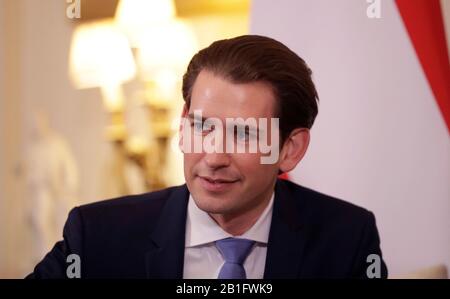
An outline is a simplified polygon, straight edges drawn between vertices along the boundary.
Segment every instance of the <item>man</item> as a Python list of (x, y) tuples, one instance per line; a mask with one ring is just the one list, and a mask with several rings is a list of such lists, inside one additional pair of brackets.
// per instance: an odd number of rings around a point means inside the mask
[[(302, 159), (308, 147), (311, 127), (318, 112), (317, 104), (318, 96), (311, 78), (311, 71), (302, 59), (278, 41), (263, 36), (247, 35), (212, 43), (193, 57), (183, 78), (183, 95), (185, 102), (180, 129), (180, 146), (184, 153), (184, 173), (187, 184), (155, 192), (95, 203), (72, 209), (64, 229), (64, 240), (56, 244), (30, 276), (38, 278), (67, 277), (68, 257), (79, 257), (81, 278), (357, 278), (387, 277), (387, 270), (382, 258), (374, 215), (367, 210), (278, 178), (279, 174), (292, 170)], [(255, 151), (250, 151), (251, 141), (257, 141), (260, 147)], [(270, 152), (265, 150), (263, 139), (270, 144)], [(195, 145), (201, 144), (200, 151)]]

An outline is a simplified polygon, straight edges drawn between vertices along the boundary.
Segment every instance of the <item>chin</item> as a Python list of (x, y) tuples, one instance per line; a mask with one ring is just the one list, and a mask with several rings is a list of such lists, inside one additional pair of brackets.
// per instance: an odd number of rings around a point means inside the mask
[(209, 196), (197, 196), (194, 200), (199, 209), (203, 210), (205, 212), (215, 214), (224, 214), (228, 213), (234, 209), (229, 205), (233, 206), (228, 202), (223, 202), (223, 199), (220, 199)]

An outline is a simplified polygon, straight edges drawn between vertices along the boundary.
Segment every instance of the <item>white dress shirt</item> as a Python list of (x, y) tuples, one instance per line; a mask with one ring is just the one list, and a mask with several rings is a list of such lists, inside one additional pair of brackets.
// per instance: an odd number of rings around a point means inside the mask
[(198, 207), (191, 196), (189, 197), (186, 225), (184, 265), (183, 278), (188, 279), (209, 279), (217, 278), (220, 270), (225, 261), (216, 247), (214, 242), (218, 240), (230, 237), (243, 238), (255, 241), (255, 245), (251, 250), (244, 263), (247, 278), (252, 279), (262, 279), (264, 274), (267, 250), (267, 245), (272, 217), (274, 195), (273, 193), (269, 203), (255, 224), (243, 234), (239, 236), (233, 236), (223, 230), (209, 215)]

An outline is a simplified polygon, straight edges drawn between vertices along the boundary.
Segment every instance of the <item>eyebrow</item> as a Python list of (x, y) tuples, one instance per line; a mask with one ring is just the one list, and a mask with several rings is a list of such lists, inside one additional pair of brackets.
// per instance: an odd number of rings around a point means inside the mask
[[(189, 115), (188, 113), (188, 118), (192, 120), (198, 120), (201, 119), (197, 116), (198, 117), (193, 117), (195, 116), (194, 113), (190, 113)], [(205, 122), (207, 118), (208, 117), (203, 117), (202, 115), (201, 120), (203, 122)]]

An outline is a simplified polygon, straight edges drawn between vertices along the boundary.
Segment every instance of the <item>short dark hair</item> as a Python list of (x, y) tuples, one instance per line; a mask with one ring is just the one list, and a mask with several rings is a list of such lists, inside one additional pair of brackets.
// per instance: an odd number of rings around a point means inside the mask
[(296, 128), (311, 128), (318, 113), (318, 94), (311, 77), (312, 72), (303, 59), (280, 42), (268, 37), (256, 35), (244, 35), (233, 38), (216, 41), (193, 56), (183, 77), (182, 93), (186, 106), (190, 107), (192, 88), (199, 73), (204, 69), (235, 83), (246, 83), (260, 81), (268, 83), (273, 89), (276, 100), (275, 117), (279, 117), (280, 133), (281, 141), (284, 142), (291, 132)]

